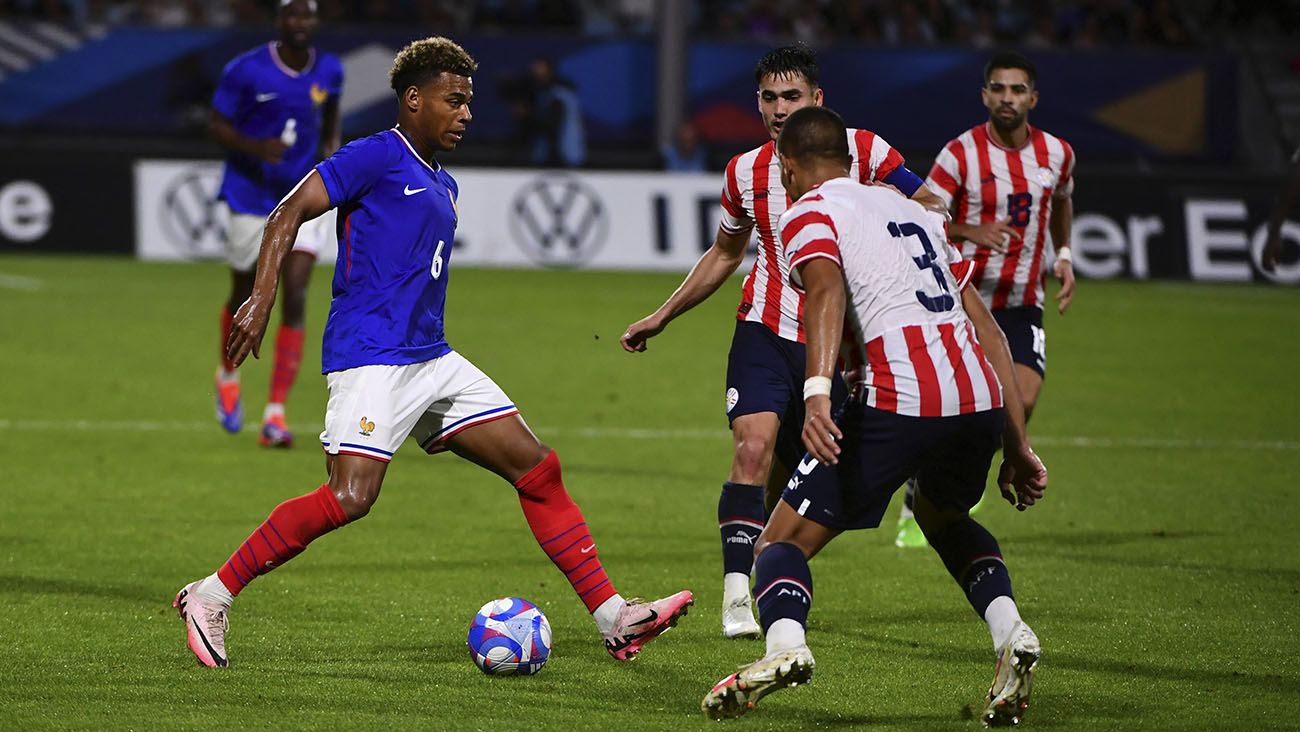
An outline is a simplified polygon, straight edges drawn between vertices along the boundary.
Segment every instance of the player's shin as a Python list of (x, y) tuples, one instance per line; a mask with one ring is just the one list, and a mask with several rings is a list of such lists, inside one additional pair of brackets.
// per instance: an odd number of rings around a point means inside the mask
[(740, 594), (748, 595), (748, 580), (754, 560), (753, 553), (754, 545), (762, 531), (765, 521), (765, 515), (763, 499), (765, 489), (761, 486), (725, 482), (723, 486), (718, 505), (718, 519), (721, 538), (724, 576), (743, 575), (744, 588)]
[(268, 403), (273, 404), (284, 404), (297, 376), (301, 362), (304, 339), (304, 329), (281, 325), (277, 333), (275, 357)]
[(931, 533), (928, 539), (948, 570), (961, 587), (972, 607), (988, 623), (995, 651), (1003, 646), (1020, 618), (1013, 597), (1011, 579), (996, 539), (979, 523), (968, 517), (951, 523)]
[(754, 566), (755, 601), (758, 605), (760, 620), (766, 639), (768, 654), (804, 646), (806, 621), (812, 600), (812, 579), (807, 560), (801, 549), (792, 544), (782, 542), (768, 545), (758, 557)]
[(327, 483), (313, 492), (285, 501), (275, 508), (264, 522), (246, 539), (217, 572), (217, 576), (233, 598), (256, 577), (268, 573), (301, 553), (311, 541), (348, 523), (348, 517)]
[[(532, 533), (543, 550), (565, 576), (588, 610), (594, 614), (599, 626), (605, 613), (596, 613), (606, 601), (617, 596), (617, 592), (607, 576), (598, 556), (598, 552), (581, 511), (571, 498), (562, 482), (561, 466), (557, 455), (553, 450), (536, 466), (515, 483), (521, 506)], [(613, 608), (615, 615), (619, 608)]]

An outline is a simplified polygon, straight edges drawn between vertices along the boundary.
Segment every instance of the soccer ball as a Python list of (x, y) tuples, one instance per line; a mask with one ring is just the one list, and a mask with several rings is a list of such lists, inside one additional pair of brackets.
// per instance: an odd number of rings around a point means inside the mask
[(519, 598), (503, 598), (489, 602), (480, 608), (469, 626), (467, 643), (470, 654), (476, 665), (485, 673), (491, 675), (530, 675), (539, 672), (550, 656), (552, 637), (549, 621), (534, 604)]

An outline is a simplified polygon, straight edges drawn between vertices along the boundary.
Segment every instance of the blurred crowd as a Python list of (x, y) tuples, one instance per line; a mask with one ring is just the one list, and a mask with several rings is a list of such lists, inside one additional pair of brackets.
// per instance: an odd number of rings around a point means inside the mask
[[(1208, 0), (1198, 3), (1177, 3), (1172, 0), (688, 0), (688, 25), (694, 37), (761, 40), (792, 39), (818, 44), (842, 41), (886, 45), (951, 45), (986, 48), (1009, 43), (1031, 48), (1089, 48), (1127, 45), (1173, 47), (1192, 45), (1207, 18), (1188, 17), (1192, 5), (1220, 20), (1248, 20), (1295, 4), (1293, 0), (1257, 4), (1242, 0)], [(657, 0), (317, 0), (322, 21), (341, 24), (416, 24), (441, 32), (480, 31), (561, 31), (593, 35), (648, 34), (654, 32)], [(274, 11), (274, 0), (0, 0), (0, 14), (71, 22), (79, 25), (136, 23), (168, 27), (253, 25), (268, 22)]]

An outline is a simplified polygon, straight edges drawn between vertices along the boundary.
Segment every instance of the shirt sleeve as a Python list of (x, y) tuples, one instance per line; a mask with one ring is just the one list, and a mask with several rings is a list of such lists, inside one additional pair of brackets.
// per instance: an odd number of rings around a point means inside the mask
[(954, 140), (940, 152), (935, 161), (925, 182), (928, 188), (933, 192), (951, 209), (955, 201), (964, 188), (965, 169), (964, 162), (964, 157), (958, 157), (960, 149)]
[(743, 199), (737, 174), (737, 167), (740, 156), (738, 155), (731, 159), (726, 168), (723, 190), (721, 196), (722, 219), (720, 225), (723, 231), (730, 234), (737, 234), (751, 229), (754, 223), (743, 205)]
[(882, 182), (905, 163), (904, 157), (882, 137), (867, 130), (853, 130), (853, 143), (858, 154), (859, 170), (859, 182), (865, 183), (874, 181)]
[(1075, 158), (1072, 147), (1062, 139), (1061, 144), (1064, 151), (1064, 158), (1059, 183), (1053, 192), (1052, 197), (1056, 199), (1070, 198), (1074, 189), (1074, 180), (1073, 175), (1075, 164)]
[(327, 159), (318, 164), (316, 168), (329, 194), (331, 207), (336, 207), (356, 201), (366, 194), (389, 168), (389, 146), (386, 132), (381, 134), (355, 141), (344, 146)]
[(831, 259), (838, 266), (843, 267), (839, 246), (838, 231), (833, 218), (824, 205), (824, 200), (814, 196), (815, 200), (797, 204), (783, 214), (780, 224), (780, 236), (793, 273), (803, 264), (817, 258)]
[(249, 95), (250, 84), (245, 65), (241, 59), (234, 59), (224, 67), (212, 100), (212, 108), (228, 120), (235, 120), (239, 117), (241, 110), (246, 108)]
[(330, 92), (331, 96), (336, 98), (335, 101), (341, 96), (343, 88), (345, 75), (344, 67), (340, 59), (334, 56), (333, 69), (330, 80)]

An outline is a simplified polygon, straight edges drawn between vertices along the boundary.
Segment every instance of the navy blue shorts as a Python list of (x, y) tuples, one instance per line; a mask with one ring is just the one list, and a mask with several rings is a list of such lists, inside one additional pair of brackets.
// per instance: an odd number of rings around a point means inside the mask
[(1045, 333), (1043, 327), (1043, 309), (1033, 306), (1020, 307), (996, 310), (992, 310), (992, 315), (1006, 336), (1013, 361), (1026, 366), (1037, 372), (1041, 377), (1045, 375)]
[[(804, 417), (803, 386), (806, 363), (806, 349), (804, 344), (781, 338), (760, 322), (737, 321), (729, 354), (726, 378), (726, 407), (729, 427), (734, 418), (762, 412), (773, 412), (779, 417), (781, 425), (774, 451), (778, 459), (788, 468), (793, 468), (804, 453), (801, 436)], [(832, 403), (839, 404), (847, 397), (847, 387), (837, 374), (832, 381)]]
[(1001, 446), (1003, 426), (1002, 408), (952, 417), (911, 417), (876, 409), (850, 399), (836, 421), (844, 434), (838, 465), (825, 466), (805, 454), (781, 498), (804, 517), (835, 529), (877, 528), (895, 491), (910, 477), (916, 475), (920, 492), (939, 509), (970, 510), (983, 494), (993, 456)]

